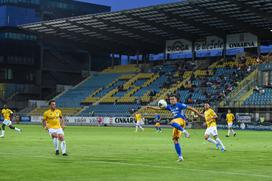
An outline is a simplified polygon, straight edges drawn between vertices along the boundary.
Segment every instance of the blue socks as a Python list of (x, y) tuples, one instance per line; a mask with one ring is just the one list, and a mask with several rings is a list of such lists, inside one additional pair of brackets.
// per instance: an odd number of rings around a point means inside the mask
[(178, 155), (178, 156), (182, 156), (181, 148), (179, 143), (176, 143), (175, 145), (175, 149)]
[(160, 127), (156, 127), (157, 132), (158, 131), (161, 131), (161, 128)]
[(172, 123), (171, 126), (183, 132), (184, 130), (181, 125), (180, 125), (177, 123)]

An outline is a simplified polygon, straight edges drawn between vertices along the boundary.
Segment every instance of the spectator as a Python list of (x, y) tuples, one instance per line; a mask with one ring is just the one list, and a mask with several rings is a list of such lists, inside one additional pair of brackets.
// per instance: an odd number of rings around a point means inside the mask
[(248, 73), (251, 72), (251, 66), (248, 66), (247, 71)]
[(194, 103), (193, 102), (193, 100), (191, 96), (190, 98), (188, 98), (187, 102), (190, 104)]
[(260, 88), (257, 86), (255, 86), (255, 89), (254, 87), (253, 91), (258, 92), (259, 92)]
[(136, 100), (136, 104), (141, 105), (141, 101), (140, 97), (137, 97)]

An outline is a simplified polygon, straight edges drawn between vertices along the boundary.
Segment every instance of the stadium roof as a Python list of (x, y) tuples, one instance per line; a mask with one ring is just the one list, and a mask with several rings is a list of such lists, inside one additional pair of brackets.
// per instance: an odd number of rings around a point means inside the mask
[(77, 42), (89, 46), (95, 46), (110, 52), (119, 52), (131, 54), (138, 52), (161, 52), (164, 48), (166, 40), (177, 39), (182, 38), (193, 41), (209, 35), (215, 35), (224, 38), (226, 34), (246, 32), (252, 33), (264, 40), (268, 39), (272, 40), (272, 6), (272, 0), (186, 0), (181, 2), (148, 7), (107, 13), (85, 15), (35, 23), (20, 26), (24, 29), (28, 30), (50, 37), (55, 37)]

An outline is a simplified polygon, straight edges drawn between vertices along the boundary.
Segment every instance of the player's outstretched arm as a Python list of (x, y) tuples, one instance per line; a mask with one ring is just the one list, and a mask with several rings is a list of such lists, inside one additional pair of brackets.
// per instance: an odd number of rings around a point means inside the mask
[(145, 109), (150, 109), (157, 110), (161, 110), (163, 109), (157, 106), (146, 106)]
[(194, 112), (199, 116), (203, 118), (205, 118), (203, 114), (202, 114), (196, 109), (190, 106), (188, 106), (187, 109)]

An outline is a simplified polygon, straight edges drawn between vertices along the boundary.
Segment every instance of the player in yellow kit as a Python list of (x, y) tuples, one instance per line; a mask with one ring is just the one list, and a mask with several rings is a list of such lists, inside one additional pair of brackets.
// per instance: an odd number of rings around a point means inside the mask
[(141, 114), (139, 113), (135, 113), (136, 127), (135, 133), (136, 131), (137, 133), (138, 129), (139, 127), (143, 132), (144, 130), (144, 128), (142, 126), (144, 122), (144, 121)]
[[(221, 151), (223, 152), (225, 151), (225, 147), (222, 142), (218, 136), (216, 121), (216, 120), (218, 117), (216, 113), (215, 113), (213, 109), (212, 110), (210, 106), (207, 102), (204, 106), (205, 112), (204, 111), (204, 116), (207, 128), (204, 135), (205, 140), (206, 140), (211, 143), (215, 144), (217, 149), (220, 147), (221, 147)], [(214, 138), (213, 140), (210, 136), (212, 135)]]
[(54, 148), (55, 146), (56, 155), (59, 155), (59, 140), (61, 143), (60, 142), (62, 153), (63, 156), (67, 156), (66, 149), (66, 144), (64, 138), (64, 130), (63, 132), (64, 126), (64, 121), (63, 119), (61, 110), (57, 109), (55, 100), (52, 100), (48, 102), (50, 107), (49, 110), (45, 111), (43, 115), (43, 119), (42, 121), (44, 129), (48, 130), (49, 133), (53, 140)]
[(231, 136), (230, 135), (231, 132), (233, 135), (234, 136), (236, 136), (235, 130), (234, 132), (232, 125), (233, 127), (233, 122), (235, 119), (235, 117), (233, 113), (232, 114), (230, 109), (229, 108), (227, 115), (226, 114), (226, 119), (228, 127), (228, 132), (226, 136), (227, 137)]
[(2, 138), (4, 138), (5, 134), (5, 126), (8, 126), (9, 128), (14, 130), (18, 132), (21, 132), (22, 130), (13, 126), (11, 121), (11, 117), (13, 113), (10, 109), (7, 108), (7, 105), (4, 105), (2, 111), (1, 109), (1, 113), (4, 119), (2, 126), (1, 132), (2, 132), (0, 136)]

